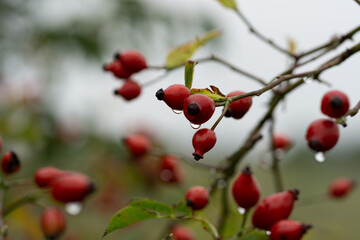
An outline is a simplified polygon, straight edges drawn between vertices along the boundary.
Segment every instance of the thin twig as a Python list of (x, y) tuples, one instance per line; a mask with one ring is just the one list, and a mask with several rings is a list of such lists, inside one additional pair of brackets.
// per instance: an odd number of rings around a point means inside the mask
[(230, 101), (226, 101), (225, 104), (224, 108), (223, 109), (222, 113), (214, 124), (211, 128), (212, 131), (214, 131), (217, 126), (222, 119), (225, 115), (227, 110), (230, 103)]
[(279, 163), (280, 159), (278, 158), (276, 152), (275, 153), (274, 137), (273, 139), (274, 133), (274, 119), (275, 118), (271, 117), (271, 122), (269, 128), (269, 135), (271, 140), (270, 142), (270, 146), (272, 157), (272, 168), (271, 166), (273, 177), (274, 177), (274, 181), (276, 192), (281, 192), (284, 190), (281, 172), (280, 173)]
[(225, 224), (229, 213), (229, 209), (228, 188), (228, 182), (225, 187), (221, 189), (221, 205), (222, 209), (221, 214), (219, 218), (218, 230), (220, 235), (224, 235), (223, 234), (225, 228)]
[(268, 44), (277, 50), (293, 58), (297, 58), (298, 57), (289, 51), (281, 47), (272, 40), (266, 37), (254, 28), (254, 27), (241, 11), (238, 9), (235, 11), (239, 17), (245, 24), (248, 28), (250, 32), (257, 36), (259, 39)]
[(354, 0), (354, 1), (360, 5), (360, 0)]

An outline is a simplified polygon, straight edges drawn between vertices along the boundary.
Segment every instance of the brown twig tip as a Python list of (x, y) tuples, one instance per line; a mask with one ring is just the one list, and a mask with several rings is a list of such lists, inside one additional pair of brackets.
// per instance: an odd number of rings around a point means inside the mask
[(298, 189), (291, 189), (293, 190), (289, 190), (289, 191), (293, 196), (295, 200), (298, 200), (298, 196), (300, 192)]
[(186, 206), (191, 208), (193, 205), (193, 201), (191, 199), (187, 199), (186, 202)]
[(252, 171), (250, 167), (251, 166), (247, 166), (243, 169), (242, 173), (248, 175), (252, 175)]

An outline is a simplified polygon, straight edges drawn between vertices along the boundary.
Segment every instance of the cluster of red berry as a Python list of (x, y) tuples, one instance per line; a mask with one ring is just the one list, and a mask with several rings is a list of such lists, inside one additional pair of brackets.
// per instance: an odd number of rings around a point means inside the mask
[[(213, 116), (216, 105), (213, 99), (203, 94), (191, 94), (191, 91), (186, 86), (179, 84), (174, 84), (165, 89), (166, 90), (160, 89), (156, 92), (157, 99), (163, 101), (174, 111), (182, 111), (191, 124), (196, 125), (194, 128), (200, 128), (201, 124), (205, 123)], [(195, 133), (192, 139), (192, 144), (195, 150), (193, 154), (195, 160), (199, 160), (203, 158), (204, 154), (209, 151), (215, 146), (217, 139), (214, 129), (202, 128)], [(244, 116), (251, 106), (252, 102), (252, 97), (247, 97), (245, 98), (239, 99), (229, 104), (225, 116), (239, 119)], [(228, 98), (244, 94), (244, 92), (238, 91), (234, 91), (227, 95)]]
[(129, 101), (139, 96), (141, 92), (141, 87), (136, 81), (131, 78), (132, 74), (139, 72), (142, 70), (147, 68), (146, 58), (140, 52), (132, 50), (129, 50), (124, 52), (115, 54), (113, 62), (104, 65), (103, 69), (112, 73), (117, 78), (125, 80), (122, 86), (113, 91), (115, 95), (122, 96), (125, 100)]
[[(318, 119), (311, 123), (307, 130), (306, 134), (306, 138), (309, 148), (320, 154), (316, 157), (319, 162), (323, 161), (324, 159), (323, 153), (331, 149), (335, 146), (338, 141), (339, 137), (339, 129), (338, 125), (334, 120), (324, 119)], [(337, 90), (333, 90), (326, 93), (323, 97), (321, 103), (321, 109), (322, 113), (330, 117), (335, 119), (343, 117), (347, 113), (349, 109), (349, 100), (346, 94), (342, 92)]]

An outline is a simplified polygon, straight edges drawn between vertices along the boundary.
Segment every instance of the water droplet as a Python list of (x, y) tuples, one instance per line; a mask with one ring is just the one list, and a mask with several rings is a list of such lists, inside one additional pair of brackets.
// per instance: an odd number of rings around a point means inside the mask
[(314, 80), (312, 77), (306, 76), (308, 77), (304, 77), (303, 80), (306, 84), (312, 83)]
[(271, 232), (270, 231), (266, 231), (267, 236), (268, 235), (271, 235)]
[(238, 207), (237, 211), (238, 209), (238, 211), (241, 215), (245, 214), (246, 211), (247, 210), (241, 207)]
[(178, 110), (172, 109), (172, 111), (176, 114), (181, 114), (182, 112), (182, 110)]
[(317, 152), (315, 155), (315, 160), (318, 162), (324, 162), (325, 160), (325, 153), (323, 152)]
[(201, 125), (190, 123), (191, 127), (194, 129), (198, 129), (202, 126)]
[(78, 215), (82, 210), (82, 203), (80, 202), (70, 202), (65, 205), (65, 211), (71, 215)]
[(276, 148), (274, 153), (276, 158), (281, 159), (284, 157), (285, 153), (283, 149), (279, 148)]
[(223, 179), (220, 179), (218, 182), (218, 187), (221, 188), (225, 188), (227, 186), (227, 182)]

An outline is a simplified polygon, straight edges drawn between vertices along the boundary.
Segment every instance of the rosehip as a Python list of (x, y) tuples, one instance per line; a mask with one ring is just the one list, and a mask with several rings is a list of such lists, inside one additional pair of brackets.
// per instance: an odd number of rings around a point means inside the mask
[(53, 198), (61, 202), (67, 203), (68, 202), (79, 202), (83, 200), (88, 194), (92, 193), (95, 189), (94, 183), (90, 181), (87, 177), (81, 174), (75, 173), (70, 173), (54, 180), (51, 185), (51, 194)]
[[(242, 118), (248, 111), (252, 104), (252, 99), (251, 97), (248, 97), (244, 98), (236, 100), (229, 104), (228, 109), (228, 117), (230, 114), (233, 118), (238, 119)], [(225, 97), (232, 97), (240, 95), (245, 94), (245, 92), (239, 91), (234, 91), (230, 93)]]
[(255, 227), (266, 230), (269, 230), (277, 221), (288, 218), (293, 208), (294, 202), (297, 198), (299, 191), (296, 189), (292, 190), (288, 190), (283, 192), (273, 194), (268, 196), (261, 201), (253, 213), (252, 218), (252, 223)]
[(103, 68), (105, 71), (109, 71), (113, 73), (113, 75), (117, 77), (118, 78), (125, 79), (130, 77), (131, 75), (131, 73), (127, 72), (124, 68), (122, 63), (118, 60), (114, 60), (113, 62), (104, 65)]
[(149, 138), (146, 136), (142, 134), (131, 134), (133, 135), (128, 135), (128, 136), (123, 139), (125, 140), (123, 140), (126, 146), (134, 157), (140, 157), (146, 154), (150, 149), (152, 145), (152, 144)]
[(160, 162), (160, 179), (165, 182), (171, 182), (176, 183), (181, 182), (183, 175), (182, 171), (178, 163), (178, 159), (176, 156), (172, 155), (165, 155), (161, 157)]
[(349, 108), (349, 100), (346, 94), (340, 91), (336, 90), (334, 90), (327, 92), (323, 97), (321, 103), (321, 109), (322, 113), (330, 117), (334, 118), (338, 118), (344, 116), (347, 112)]
[(146, 60), (142, 53), (132, 50), (128, 50), (117, 55), (117, 58), (120, 60), (124, 67), (127, 72), (134, 73), (138, 72), (148, 67), (147, 66)]
[(21, 164), (18, 157), (14, 152), (10, 151), (4, 154), (2, 160), (2, 170), (5, 174), (9, 174), (17, 172), (21, 168)]
[(65, 218), (62, 212), (58, 209), (54, 207), (49, 207), (44, 210), (44, 211), (41, 216), (41, 227), (44, 234), (47, 239), (56, 239), (65, 231), (65, 227), (66, 223), (65, 222)]
[(195, 160), (197, 160), (202, 159), (204, 154), (209, 151), (215, 146), (216, 140), (216, 136), (215, 132), (210, 129), (205, 129), (205, 128), (197, 131), (194, 135), (192, 139), (192, 144), (195, 150), (193, 154)]
[(309, 225), (303, 224), (297, 221), (286, 219), (277, 222), (272, 226), (270, 232), (271, 230), (270, 239), (273, 240), (300, 240), (307, 230), (311, 228), (311, 225)]
[(194, 210), (198, 210), (202, 209), (208, 204), (209, 198), (209, 194), (207, 190), (204, 187), (200, 186), (196, 186), (191, 188), (187, 191), (187, 192), (185, 197), (187, 206), (192, 208)]
[(130, 79), (127, 79), (122, 86), (114, 91), (114, 94), (122, 96), (125, 100), (129, 101), (139, 96), (141, 92), (141, 86), (136, 82)]
[(355, 184), (355, 181), (347, 178), (339, 178), (337, 179), (336, 179), (330, 184), (328, 192), (330, 196), (330, 197), (337, 198), (343, 197), (347, 195), (353, 188)]
[(191, 95), (184, 100), (183, 110), (186, 118), (192, 123), (195, 124), (200, 124), (204, 123), (209, 120), (212, 116), (215, 110), (215, 104), (213, 100), (209, 97), (205, 95), (201, 94), (193, 94), (195, 95)]
[(69, 173), (50, 166), (46, 167), (40, 168), (35, 172), (34, 178), (35, 182), (37, 185), (37, 186), (41, 188), (50, 187), (51, 183), (56, 179)]
[(289, 149), (292, 145), (292, 141), (291, 140), (287, 135), (283, 134), (280, 134), (278, 133), (273, 135), (273, 141), (274, 149), (280, 149), (285, 150)]
[(236, 179), (233, 185), (232, 190), (232, 194), (238, 206), (247, 210), (254, 206), (255, 206), (258, 201), (260, 196), (260, 192), (258, 183), (254, 177), (253, 178), (252, 173), (249, 167), (246, 167), (243, 171)]
[(308, 143), (309, 148), (317, 152), (324, 152), (329, 150), (335, 146), (338, 140), (339, 136), (339, 129), (338, 125), (334, 122), (329, 120), (324, 119), (320, 119), (311, 123), (307, 130), (306, 137), (306, 139)]
[(183, 110), (183, 108), (184, 100), (191, 95), (190, 91), (186, 86), (179, 84), (175, 84), (170, 86), (164, 90), (160, 89), (156, 92), (156, 96), (158, 100), (163, 100), (168, 106), (174, 110)]
[(177, 225), (172, 228), (171, 231), (173, 234), (173, 236), (174, 240), (193, 240), (195, 239), (192, 232), (187, 228), (186, 227)]

